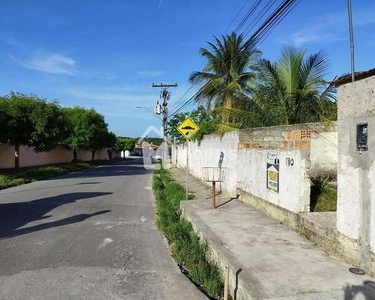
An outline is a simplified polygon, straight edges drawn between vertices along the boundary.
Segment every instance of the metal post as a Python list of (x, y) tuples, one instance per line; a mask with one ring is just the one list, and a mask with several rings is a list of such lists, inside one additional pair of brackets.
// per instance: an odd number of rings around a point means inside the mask
[(355, 80), (355, 64), (354, 45), (354, 41), (353, 26), (352, 13), (352, 9), (351, 0), (347, 0), (348, 12), (349, 26), (350, 44), (351, 62), (351, 68), (352, 82), (356, 81)]
[(212, 183), (212, 209), (216, 209), (216, 198), (215, 200), (216, 194), (216, 183), (214, 180)]
[(187, 152), (186, 159), (186, 188), (185, 186), (186, 192), (186, 200), (190, 200), (188, 198), (188, 175), (189, 161), (188, 156), (189, 158), (189, 142), (187, 139), (186, 146), (187, 144), (186, 151)]

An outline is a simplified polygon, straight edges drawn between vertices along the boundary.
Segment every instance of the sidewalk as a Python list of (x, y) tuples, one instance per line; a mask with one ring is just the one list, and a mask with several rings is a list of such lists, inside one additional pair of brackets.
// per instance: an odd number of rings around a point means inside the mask
[[(236, 300), (247, 299), (320, 300), (325, 299), (348, 300), (375, 300), (375, 279), (368, 276), (353, 275), (348, 270), (351, 266), (336, 260), (315, 246), (309, 241), (300, 235), (238, 200), (223, 196), (219, 197), (217, 210), (212, 210), (209, 198), (211, 192), (208, 186), (191, 176), (189, 176), (189, 191), (193, 191), (198, 200), (185, 201), (180, 204), (185, 218), (192, 222), (194, 228), (202, 238), (208, 242), (213, 257), (223, 269), (227, 265), (230, 269), (231, 294)], [(184, 184), (185, 180), (185, 171), (174, 168), (171, 172), (176, 180)]]

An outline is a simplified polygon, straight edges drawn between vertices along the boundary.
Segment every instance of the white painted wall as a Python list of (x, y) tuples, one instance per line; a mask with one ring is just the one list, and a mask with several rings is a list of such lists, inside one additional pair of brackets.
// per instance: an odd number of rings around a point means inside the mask
[[(373, 253), (375, 252), (375, 142), (375, 76), (372, 77), (343, 85), (338, 88), (338, 128), (339, 154), (338, 177), (338, 197), (337, 226), (339, 231), (345, 235), (353, 239), (361, 239), (361, 258), (370, 256), (366, 249), (370, 248)], [(364, 151), (361, 155), (356, 149), (356, 126), (360, 123), (368, 123), (368, 151)]]
[[(272, 150), (260, 149), (248, 149), (238, 150), (239, 136), (237, 131), (221, 135), (211, 135), (205, 136), (203, 140), (199, 142), (189, 143), (189, 172), (196, 177), (203, 180), (203, 176), (202, 167), (217, 167), (221, 152), (225, 153), (222, 167), (226, 169), (225, 181), (222, 184), (222, 189), (227, 192), (235, 196), (237, 187), (245, 191), (272, 203), (294, 212), (304, 212), (309, 211), (310, 195), (310, 180), (307, 172), (310, 165), (309, 158), (309, 149), (296, 149), (278, 150), (280, 162), (280, 189), (279, 194), (266, 190), (267, 152)], [(185, 169), (186, 163), (187, 144), (172, 147), (172, 162), (178, 166)], [(287, 166), (286, 162), (286, 158), (294, 158), (294, 166)]]
[[(310, 180), (307, 172), (309, 167), (308, 154), (308, 149), (296, 150), (277, 150), (271, 152), (277, 152), (280, 160), (280, 170), (279, 194), (266, 189), (266, 179), (267, 175), (266, 171), (267, 157), (267, 153), (271, 150), (238, 150), (237, 170), (238, 176), (238, 187), (245, 191), (274, 204), (296, 213), (301, 212), (308, 212), (310, 203)], [(294, 166), (288, 166), (286, 162), (287, 157), (294, 160)]]
[(312, 136), (311, 143), (311, 148), (310, 155), (311, 167), (309, 173), (312, 177), (316, 177), (320, 175), (331, 175), (336, 176), (338, 159), (338, 138), (337, 125), (335, 121), (331, 128), (329, 125), (330, 130), (324, 131), (323, 127), (320, 132), (314, 132)]

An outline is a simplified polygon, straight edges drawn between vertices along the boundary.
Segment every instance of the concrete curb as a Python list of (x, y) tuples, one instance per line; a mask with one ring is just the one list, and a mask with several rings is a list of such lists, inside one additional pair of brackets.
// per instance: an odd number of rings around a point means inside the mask
[[(190, 200), (188, 201), (182, 201), (180, 206), (182, 212), (181, 217), (185, 219), (191, 223), (194, 230), (202, 241), (203, 242), (207, 243), (209, 250), (209, 260), (214, 261), (223, 272), (226, 266), (229, 268), (230, 293), (235, 300), (251, 300), (265, 298), (265, 295), (261, 294), (258, 286), (262, 285), (258, 280), (249, 274), (241, 274), (242, 270), (241, 265), (235, 257), (226, 249), (226, 245), (220, 241), (212, 230), (201, 221), (200, 217), (193, 212), (189, 207), (194, 205), (194, 202), (200, 200)], [(246, 276), (246, 281), (242, 278)]]

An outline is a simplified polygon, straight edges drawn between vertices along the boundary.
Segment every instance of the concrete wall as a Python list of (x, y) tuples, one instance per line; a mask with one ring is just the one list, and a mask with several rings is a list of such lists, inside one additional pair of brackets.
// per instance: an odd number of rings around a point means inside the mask
[[(182, 168), (186, 168), (186, 160), (187, 146), (189, 150), (189, 172), (197, 178), (204, 179), (202, 167), (217, 167), (221, 154), (224, 158), (222, 167), (226, 168), (225, 181), (220, 185), (223, 190), (235, 196), (238, 188), (254, 196), (293, 212), (309, 212), (310, 198), (310, 176), (325, 173), (336, 174), (337, 162), (337, 140), (336, 123), (329, 126), (314, 123), (300, 125), (259, 128), (235, 131), (222, 135), (207, 135), (201, 141), (172, 147), (172, 163)], [(274, 192), (267, 189), (267, 156), (270, 153), (276, 154), (279, 160), (279, 193)]]
[[(338, 122), (339, 136), (338, 134), (339, 148), (338, 183), (338, 196), (337, 227), (339, 232), (352, 239), (359, 239), (361, 247), (360, 254), (364, 269), (369, 269), (371, 264), (371, 256), (373, 256), (375, 251), (375, 140), (375, 76), (355, 82), (343, 85), (338, 88)], [(361, 123), (368, 123), (368, 151), (359, 152), (356, 148), (356, 126)]]
[[(63, 163), (70, 163), (73, 159), (73, 151), (68, 150), (64, 147), (60, 146), (50, 152), (44, 152), (36, 153), (31, 147), (20, 146), (20, 166), (23, 167), (52, 164)], [(0, 169), (13, 168), (14, 166), (14, 147), (7, 144), (0, 144)], [(79, 159), (83, 161), (91, 161), (91, 151), (80, 150), (77, 154)], [(106, 150), (100, 150), (96, 152), (95, 159), (103, 160), (108, 159), (108, 155)], [(116, 157), (117, 154), (113, 153), (113, 157)]]

